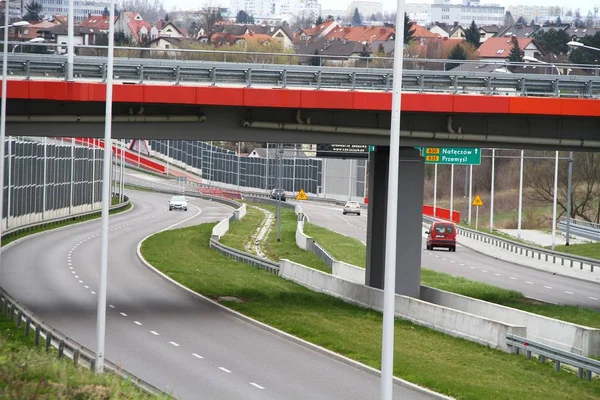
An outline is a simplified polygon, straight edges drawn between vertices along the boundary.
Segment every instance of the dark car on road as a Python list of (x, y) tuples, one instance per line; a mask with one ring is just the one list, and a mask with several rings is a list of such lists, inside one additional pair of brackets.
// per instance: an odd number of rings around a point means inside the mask
[(286, 201), (286, 194), (284, 190), (282, 189), (273, 189), (271, 193), (271, 199), (277, 200), (280, 195), (281, 197), (281, 201)]
[(444, 247), (449, 249), (449, 251), (456, 252), (456, 228), (454, 224), (450, 222), (434, 222), (431, 227), (429, 231), (427, 231), (427, 250), (433, 250), (434, 247)]

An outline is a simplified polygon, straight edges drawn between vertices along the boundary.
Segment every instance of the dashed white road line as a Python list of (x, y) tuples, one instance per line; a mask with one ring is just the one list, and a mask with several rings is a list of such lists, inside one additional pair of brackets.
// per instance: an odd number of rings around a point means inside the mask
[(124, 316), (122, 317), (127, 317), (128, 315), (126, 313), (120, 312), (120, 315)]
[(180, 347), (180, 345), (178, 343), (171, 341), (168, 343), (176, 347)]
[(83, 284), (83, 281), (81, 280), (78, 281), (80, 282), (78, 283)]
[(110, 308), (113, 309), (116, 307), (113, 305), (109, 305)]
[(460, 266), (465, 266), (465, 264), (461, 263)]
[(600, 300), (598, 298), (589, 296), (588, 298), (592, 300), (597, 300), (595, 301)]
[(260, 385), (257, 384), (253, 382), (250, 382), (250, 386), (251, 385), (259, 389), (264, 390), (265, 388)]
[(455, 263), (455, 261), (453, 260), (449, 261), (452, 263)]
[(135, 324), (139, 326), (143, 325), (142, 324), (142, 323), (138, 321), (134, 321), (134, 325)]
[(156, 336), (160, 336), (160, 334), (159, 333), (154, 331), (150, 331), (150, 333)]
[(228, 373), (232, 373), (231, 371), (223, 367), (220, 367), (218, 368), (224, 372)]
[(528, 284), (533, 284), (533, 282), (527, 281), (525, 282)]
[(192, 356), (195, 357), (199, 359), (203, 359), (204, 357), (199, 355), (195, 353), (192, 353)]
[(470, 269), (475, 269), (475, 267), (471, 266)]
[(574, 293), (575, 292), (565, 291), (564, 292), (564, 293), (573, 295)]
[(489, 271), (485, 270), (481, 270), (482, 272), (486, 273)]
[(84, 285), (84, 288), (89, 289), (89, 286), (88, 285)]
[(95, 291), (91, 291), (91, 294), (96, 295), (96, 292)]
[(509, 279), (513, 280), (517, 280), (517, 279), (513, 277), (509, 277)]
[(543, 288), (552, 289), (552, 287), (548, 286), (543, 286), (545, 287)]

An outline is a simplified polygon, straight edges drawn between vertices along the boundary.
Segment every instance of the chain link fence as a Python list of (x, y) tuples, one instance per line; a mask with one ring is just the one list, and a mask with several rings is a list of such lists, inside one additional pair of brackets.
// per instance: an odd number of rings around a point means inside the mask
[[(248, 155), (239, 156), (235, 151), (200, 141), (150, 140), (151, 155), (195, 174), (202, 178), (204, 184), (239, 190), (253, 190), (267, 192), (279, 186), (278, 181), (278, 172), (279, 164), (277, 144), (267, 143), (264, 148), (256, 148)], [(302, 189), (311, 196), (333, 198), (340, 200), (350, 199), (361, 201), (366, 197), (366, 160), (330, 159), (322, 159), (311, 156), (309, 151), (286, 147), (283, 149), (281, 171), (281, 186), (286, 192), (296, 193)]]
[(100, 208), (101, 200), (103, 150), (79, 146), (71, 142), (44, 138), (35, 140), (19, 137), (6, 137), (5, 145), (4, 204), (2, 215), (3, 230), (38, 222)]

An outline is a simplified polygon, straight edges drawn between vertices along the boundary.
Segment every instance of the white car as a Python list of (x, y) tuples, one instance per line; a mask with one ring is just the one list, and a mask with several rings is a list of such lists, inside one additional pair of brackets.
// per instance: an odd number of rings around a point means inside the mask
[(169, 211), (176, 210), (180, 210), (187, 211), (187, 201), (185, 197), (186, 196), (174, 196), (170, 199), (169, 204)]
[(350, 214), (357, 214), (359, 217), (361, 213), (361, 208), (359, 203), (354, 201), (348, 201), (345, 205), (343, 211), (343, 215)]

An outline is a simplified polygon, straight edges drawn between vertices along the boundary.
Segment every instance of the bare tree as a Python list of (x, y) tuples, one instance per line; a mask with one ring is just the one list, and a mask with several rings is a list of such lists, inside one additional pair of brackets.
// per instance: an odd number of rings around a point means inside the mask
[(207, 7), (200, 10), (201, 19), (201, 23), (207, 35), (212, 35), (214, 29), (218, 22), (223, 20), (222, 12), (221, 14), (222, 9), (218, 7)]
[(120, 0), (118, 4), (118, 8), (123, 11), (131, 11), (138, 12), (142, 17), (146, 21), (152, 24), (160, 20), (166, 14), (166, 10), (164, 8), (164, 2), (161, 0)]
[[(600, 155), (593, 153), (578, 153), (574, 153), (573, 168), (572, 190), (570, 194), (572, 199), (571, 217), (578, 217), (587, 221), (600, 219), (600, 204), (597, 200), (600, 196)], [(525, 183), (531, 190), (527, 192), (527, 196), (533, 200), (548, 202), (553, 202), (554, 192), (554, 160), (534, 160), (525, 169)], [(567, 169), (568, 161), (560, 160), (559, 165), (557, 205), (561, 216), (567, 212), (567, 205), (568, 195), (567, 191), (568, 179)], [(560, 158), (566, 158), (568, 153), (561, 153)], [(554, 154), (550, 152), (546, 155)]]

